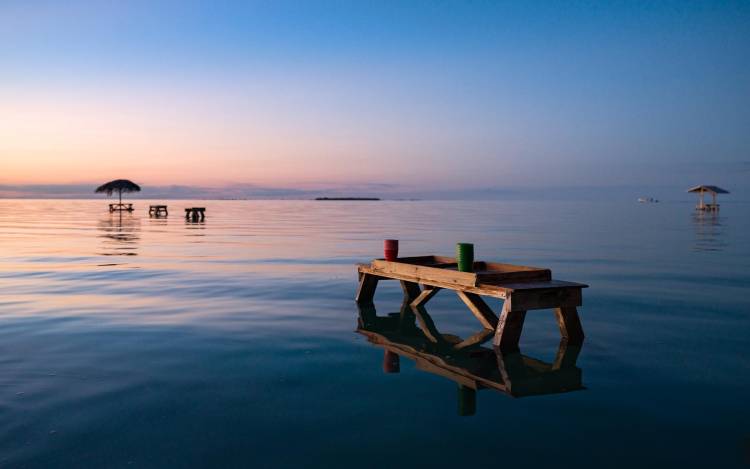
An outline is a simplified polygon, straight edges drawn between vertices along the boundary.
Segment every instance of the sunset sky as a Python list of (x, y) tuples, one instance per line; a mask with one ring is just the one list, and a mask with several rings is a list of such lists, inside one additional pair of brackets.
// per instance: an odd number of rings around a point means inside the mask
[(446, 2), (368, 2), (11, 1), (0, 1), (0, 185), (87, 184), (125, 176), (144, 185), (197, 185), (218, 187), (242, 184), (279, 188), (312, 188), (362, 184), (455, 190), (505, 187), (659, 185), (689, 186), (700, 183), (747, 187), (750, 174), (750, 2)]

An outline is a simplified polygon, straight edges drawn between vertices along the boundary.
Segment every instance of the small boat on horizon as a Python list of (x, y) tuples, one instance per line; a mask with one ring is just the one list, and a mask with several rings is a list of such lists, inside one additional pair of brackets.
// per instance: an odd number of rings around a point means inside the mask
[(638, 202), (641, 203), (659, 203), (659, 200), (652, 197), (640, 197), (642, 198), (638, 198)]

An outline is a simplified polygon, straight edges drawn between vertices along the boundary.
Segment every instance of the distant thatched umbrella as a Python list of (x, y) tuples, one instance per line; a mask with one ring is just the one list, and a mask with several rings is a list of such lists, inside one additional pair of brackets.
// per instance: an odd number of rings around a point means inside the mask
[(117, 192), (119, 197), (119, 203), (122, 203), (122, 193), (140, 192), (141, 187), (129, 180), (121, 179), (114, 180), (100, 186), (95, 191), (95, 193), (106, 193), (109, 197), (115, 192)]

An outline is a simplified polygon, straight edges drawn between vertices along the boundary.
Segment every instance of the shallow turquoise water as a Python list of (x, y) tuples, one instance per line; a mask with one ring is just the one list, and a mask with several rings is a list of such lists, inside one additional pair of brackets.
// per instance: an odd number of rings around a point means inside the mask
[[(576, 467), (687, 466), (740, 467), (750, 459), (750, 204), (724, 204), (720, 216), (696, 216), (690, 203), (528, 202), (401, 202), (201, 201), (208, 211), (205, 223), (186, 223), (180, 212), (192, 202), (172, 200), (168, 219), (149, 219), (145, 213), (148, 201), (137, 201), (135, 214), (109, 215), (104, 201), (0, 201), (0, 467), (358, 467), (539, 466)], [(576, 363), (584, 390), (516, 398), (490, 388), (476, 392), (473, 416), (455, 381), (417, 367), (403, 356), (397, 373), (384, 373), (384, 351), (357, 332), (355, 263), (381, 256), (383, 238), (400, 238), (402, 255), (451, 254), (456, 241), (475, 242), (478, 258), (549, 267), (556, 278), (589, 283), (580, 312), (587, 338)], [(529, 312), (520, 346), (524, 355), (549, 363), (554, 361), (560, 337), (551, 311)], [(478, 324), (451, 292), (441, 292), (427, 307), (439, 331), (465, 337), (478, 330)], [(401, 292), (396, 284), (384, 284), (375, 301), (379, 317), (399, 311)]]

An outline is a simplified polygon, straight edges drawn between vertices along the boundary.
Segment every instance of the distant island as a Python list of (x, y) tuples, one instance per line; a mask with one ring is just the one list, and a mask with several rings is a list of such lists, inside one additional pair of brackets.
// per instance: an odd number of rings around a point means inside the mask
[(380, 201), (380, 198), (368, 197), (318, 197), (313, 200), (320, 201)]

